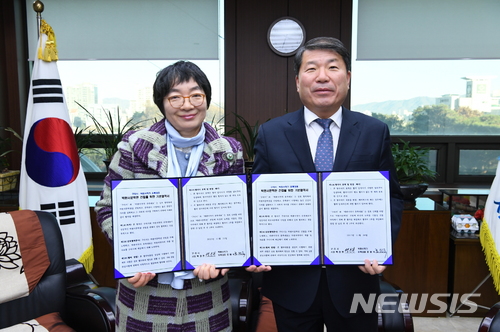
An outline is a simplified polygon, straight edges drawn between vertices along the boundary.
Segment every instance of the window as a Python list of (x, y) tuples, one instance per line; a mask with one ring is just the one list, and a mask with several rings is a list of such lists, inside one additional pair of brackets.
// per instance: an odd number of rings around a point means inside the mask
[[(152, 87), (158, 71), (175, 62), (177, 60), (97, 61), (69, 61), (59, 60), (58, 66), (68, 109), (73, 130), (85, 134), (98, 134), (92, 119), (93, 117), (108, 130), (108, 116), (112, 117), (115, 129), (120, 118), (120, 126), (124, 129), (125, 123), (137, 124), (141, 127), (145, 127), (164, 118), (153, 101), (152, 94)], [(207, 113), (206, 121), (221, 129), (223, 125), (224, 108), (223, 101), (223, 69), (219, 60), (193, 60), (207, 75), (212, 86), (212, 99), (210, 107)], [(94, 140), (93, 144), (86, 144), (82, 152), (89, 160), (81, 164), (86, 172), (107, 171), (104, 163), (105, 153)], [(81, 146), (88, 142), (83, 135), (77, 142)]]
[(378, 118), (387, 123), (393, 135), (500, 135), (500, 76), (493, 75), (500, 72), (500, 60), (417, 60), (407, 61), (400, 60), (396, 61), (352, 61), (352, 79), (351, 108)]
[[(81, 148), (83, 169), (87, 172), (106, 172), (104, 147), (107, 138), (100, 135), (92, 118), (110, 132), (109, 119), (115, 129), (119, 119), (121, 129), (126, 129), (125, 124), (130, 121), (144, 127), (164, 118), (152, 100), (152, 87), (158, 71), (178, 60), (194, 61), (207, 75), (212, 85), (212, 101), (205, 120), (222, 130), (224, 110), (224, 33), (223, 18), (224, 2), (220, 0), (196, 0), (188, 2), (177, 0), (162, 1), (148, 0), (138, 2), (130, 1), (119, 7), (111, 0), (79, 2), (60, 0), (46, 1), (42, 17), (53, 28), (56, 35), (59, 54), (58, 67), (72, 126)], [(36, 51), (36, 13), (30, 9), (33, 2), (26, 0), (30, 58), (33, 59)]]
[[(482, 45), (491, 43), (488, 39), (484, 40), (480, 31), (484, 25), (494, 24), (494, 19), (490, 22), (481, 22), (490, 17), (489, 13), (482, 15), (479, 23), (471, 11), (488, 12), (490, 7), (499, 8), (499, 2), (486, 1), (470, 10), (471, 2), (459, 1), (452, 10), (444, 3), (433, 2), (432, 11), (428, 0), (419, 0), (414, 3), (407, 2), (355, 0), (353, 4), (353, 35), (351, 91), (351, 109), (376, 117), (388, 124), (394, 142), (399, 142), (399, 137), (409, 141), (414, 145), (431, 147), (430, 164), (440, 175), (435, 179), (435, 184), (444, 185), (466, 183), (491, 184), (498, 162), (497, 158), (500, 154), (500, 61), (496, 47), (490, 48)], [(441, 28), (442, 24), (462, 24), (451, 33), (448, 26)], [(375, 41), (370, 37), (374, 29), (380, 38)], [(467, 35), (456, 33), (465, 26)], [(478, 47), (491, 53), (475, 52)], [(415, 30), (414, 18), (420, 22)], [(469, 17), (466, 23), (458, 17)], [(433, 20), (436, 16), (442, 18), (437, 22)], [(428, 29), (434, 30), (434, 35), (428, 33)], [(433, 26), (425, 23), (429, 21), (434, 21)], [(418, 49), (407, 51), (416, 45)]]
[(482, 176), (487, 175), (494, 176), (498, 165), (498, 161), (497, 159), (500, 155), (500, 149), (481, 149), (476, 146), (474, 148), (465, 146), (458, 150), (459, 156), (459, 165), (458, 176)]

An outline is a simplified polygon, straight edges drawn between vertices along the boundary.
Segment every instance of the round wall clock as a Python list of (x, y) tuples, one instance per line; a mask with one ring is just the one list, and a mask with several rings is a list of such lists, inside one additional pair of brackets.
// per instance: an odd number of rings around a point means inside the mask
[(279, 55), (284, 56), (292, 56), (298, 49), (298, 48), (304, 44), (306, 36), (304, 27), (297, 19), (290, 17), (282, 17), (272, 23), (269, 28), (267, 38), (270, 48)]

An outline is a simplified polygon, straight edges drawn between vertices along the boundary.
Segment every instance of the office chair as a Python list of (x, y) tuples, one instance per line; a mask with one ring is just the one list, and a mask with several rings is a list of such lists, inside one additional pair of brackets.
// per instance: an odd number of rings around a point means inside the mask
[[(266, 298), (266, 305), (271, 306), (269, 310), (259, 307), (261, 300), (260, 292), (259, 288), (262, 283), (262, 273), (251, 274), (247, 274), (243, 271), (236, 272), (230, 271), (235, 274), (229, 276), (230, 284), (233, 283), (231, 298), (234, 302), (233, 309), (233, 330), (237, 332), (256, 332), (258, 327), (268, 331), (272, 331), (276, 330), (275, 323), (270, 321), (274, 318), (272, 313), (269, 313), (272, 307), (272, 302)], [(391, 294), (379, 309), (381, 309), (378, 315), (378, 332), (413, 332), (414, 328), (412, 316), (407, 302), (402, 302), (402, 297), (403, 291), (393, 284), (385, 280), (380, 275), (380, 282), (381, 294)], [(266, 322), (258, 321), (264, 317)]]
[[(30, 282), (30, 290), (28, 294), (0, 300), (0, 329), (36, 319), (33, 324), (40, 324), (51, 330), (45, 323), (62, 330), (91, 331), (101, 332), (115, 331), (114, 301), (115, 293), (115, 288), (97, 287), (83, 268), (83, 265), (75, 260), (65, 260), (63, 241), (57, 220), (51, 213), (39, 211), (23, 210), (4, 213), (0, 213), (0, 255), (6, 255), (0, 261), (0, 265), (8, 261), (10, 269), (0, 269), (0, 273), (14, 273), (14, 280), (25, 274), (30, 281), (33, 273), (38, 281)], [(6, 274), (0, 274), (3, 281), (10, 280)], [(37, 267), (34, 271), (32, 265)], [(7, 252), (3, 249), (9, 248)]]
[(499, 302), (492, 306), (483, 319), (479, 327), (478, 332), (500, 332), (500, 302)]

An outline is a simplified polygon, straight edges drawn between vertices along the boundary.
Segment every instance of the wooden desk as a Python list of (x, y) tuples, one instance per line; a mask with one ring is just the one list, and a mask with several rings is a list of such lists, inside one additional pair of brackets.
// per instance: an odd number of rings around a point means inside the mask
[[(449, 274), (449, 288), (448, 292), (452, 294), (459, 294), (459, 298), (464, 294), (472, 292), (490, 273), (485, 261), (485, 257), (477, 234), (463, 234), (452, 231), (450, 234), (450, 239), (449, 243), (450, 247)], [(482, 306), (489, 307), (500, 301), (500, 295), (495, 291), (492, 279), (490, 276), (475, 293), (481, 295), (478, 297), (471, 297), (470, 301)], [(475, 313), (462, 313), (458, 312), (454, 315), (461, 316), (484, 317), (488, 310), (478, 307)], [(463, 305), (459, 310), (470, 310), (469, 306)], [(452, 313), (456, 308), (448, 308)], [(459, 299), (456, 306), (460, 305)]]
[[(417, 316), (446, 316), (446, 312), (436, 313), (429, 312), (429, 310), (440, 310), (439, 306), (432, 304), (429, 297), (436, 293), (447, 293), (448, 287), (448, 275), (449, 239), (451, 220), (450, 212), (428, 198), (417, 198), (417, 204), (414, 210), (404, 210), (400, 233), (393, 249), (394, 265), (387, 267), (383, 274), (386, 280), (399, 286), (408, 296), (408, 303), (412, 298), (414, 301), (412, 315)], [(428, 294), (427, 301), (421, 301), (422, 294)], [(446, 297), (438, 298), (446, 303)]]

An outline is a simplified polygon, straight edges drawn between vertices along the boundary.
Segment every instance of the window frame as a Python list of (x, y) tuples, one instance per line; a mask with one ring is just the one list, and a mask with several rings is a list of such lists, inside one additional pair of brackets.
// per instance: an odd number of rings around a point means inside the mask
[(459, 175), (459, 159), (461, 150), (480, 150), (499, 149), (500, 145), (500, 136), (408, 136), (410, 135), (401, 136), (391, 135), (391, 139), (392, 143), (398, 143), (401, 139), (405, 141), (409, 141), (412, 146), (428, 147), (437, 151), (436, 170), (439, 174), (434, 181), (428, 181), (431, 187), (447, 188), (458, 187), (466, 187), (489, 188), (495, 176), (493, 175), (476, 176), (464, 175)]

